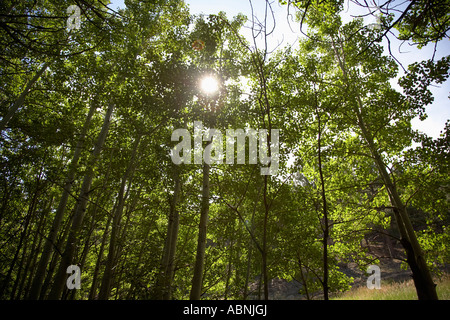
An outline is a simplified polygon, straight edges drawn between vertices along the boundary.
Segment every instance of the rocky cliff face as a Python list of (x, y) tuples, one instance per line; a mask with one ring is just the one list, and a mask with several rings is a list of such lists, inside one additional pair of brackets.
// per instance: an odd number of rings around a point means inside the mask
[[(276, 279), (271, 279), (268, 285), (269, 291), (269, 300), (300, 300), (305, 298), (299, 293), (301, 288), (302, 288), (302, 284), (296, 280), (288, 281), (284, 279), (274, 278)], [(248, 299), (259, 299), (258, 295), (259, 287), (259, 279), (250, 285), (250, 292), (252, 292)], [(263, 288), (261, 288), (261, 299), (263, 296)]]

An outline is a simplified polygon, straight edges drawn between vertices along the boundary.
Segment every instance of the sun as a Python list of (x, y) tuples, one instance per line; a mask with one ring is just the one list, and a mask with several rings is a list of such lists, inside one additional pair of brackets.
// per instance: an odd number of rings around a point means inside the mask
[(202, 91), (206, 94), (213, 94), (219, 90), (219, 84), (217, 80), (213, 77), (211, 76), (207, 76), (203, 78), (202, 79), (200, 85)]

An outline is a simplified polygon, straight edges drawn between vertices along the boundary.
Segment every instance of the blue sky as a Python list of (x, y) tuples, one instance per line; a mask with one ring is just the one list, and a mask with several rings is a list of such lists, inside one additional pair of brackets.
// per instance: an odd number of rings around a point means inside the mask
[[(424, 121), (415, 118), (412, 123), (414, 128), (426, 133), (434, 138), (439, 137), (439, 133), (443, 130), (445, 123), (450, 117), (450, 105), (449, 101), (450, 87), (450, 79), (446, 82), (438, 87), (431, 88), (435, 98), (434, 103), (426, 108), (428, 118)], [(251, 18), (251, 9), (250, 2), (245, 0), (185, 0), (189, 7), (192, 14), (213, 14), (222, 11), (226, 12), (228, 17), (231, 18), (241, 12)], [(287, 7), (279, 5), (277, 0), (272, 0), (272, 7), (274, 11), (276, 22), (276, 28), (274, 33), (268, 40), (269, 46), (268, 50), (273, 50), (279, 45), (295, 44), (296, 39), (302, 36), (298, 30), (298, 23), (292, 22), (289, 24), (287, 20)], [(400, 47), (401, 43), (391, 37), (391, 50), (393, 55), (402, 63), (405, 68), (411, 63), (432, 58), (433, 46), (431, 45), (420, 50), (405, 43)], [(444, 40), (439, 43), (435, 59), (439, 59), (450, 53), (450, 41)], [(265, 0), (253, 0), (252, 2), (255, 13), (261, 20), (264, 16)], [(344, 21), (351, 19), (351, 15), (363, 14), (367, 12), (362, 9), (352, 5), (343, 16)], [(110, 8), (124, 7), (124, 0), (113, 0)], [(396, 89), (401, 91), (401, 89), (397, 84), (394, 78), (391, 83)], [(371, 23), (374, 18), (367, 18), (366, 22)], [(250, 36), (249, 30), (245, 31), (243, 35)], [(388, 54), (387, 49), (384, 53)]]

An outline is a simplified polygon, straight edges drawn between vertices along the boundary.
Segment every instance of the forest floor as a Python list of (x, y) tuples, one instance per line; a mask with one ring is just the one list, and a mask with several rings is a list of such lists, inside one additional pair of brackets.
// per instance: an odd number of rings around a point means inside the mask
[[(364, 286), (354, 287), (350, 290), (344, 293), (334, 294), (331, 299), (336, 300), (417, 300), (417, 295), (413, 281), (414, 280), (406, 280), (406, 281), (383, 283), (382, 284), (380, 289), (371, 290)], [(435, 279), (437, 293), (440, 300), (450, 300), (450, 276), (447, 272), (438, 279)]]
[[(416, 300), (417, 296), (410, 269), (402, 269), (402, 260), (406, 259), (403, 249), (399, 243), (392, 244), (388, 247), (385, 242), (379, 241), (371, 241), (370, 246), (370, 252), (373, 256), (378, 258), (380, 262), (379, 265), (381, 273), (381, 289), (367, 289), (367, 275), (359, 270), (356, 264), (349, 264), (346, 271), (340, 270), (347, 274), (354, 277), (354, 282), (351, 290), (344, 293), (333, 294), (332, 297), (336, 299), (365, 300)], [(450, 300), (450, 266), (448, 265), (440, 269), (442, 276), (434, 276), (434, 280), (437, 285), (437, 290), (439, 299), (446, 300)]]

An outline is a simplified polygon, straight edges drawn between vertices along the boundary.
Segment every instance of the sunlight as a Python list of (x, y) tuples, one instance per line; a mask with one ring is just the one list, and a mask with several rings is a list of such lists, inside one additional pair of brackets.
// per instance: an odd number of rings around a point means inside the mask
[(213, 77), (211, 76), (205, 76), (201, 81), (200, 86), (202, 91), (207, 94), (212, 94), (218, 91), (219, 87), (218, 81)]

